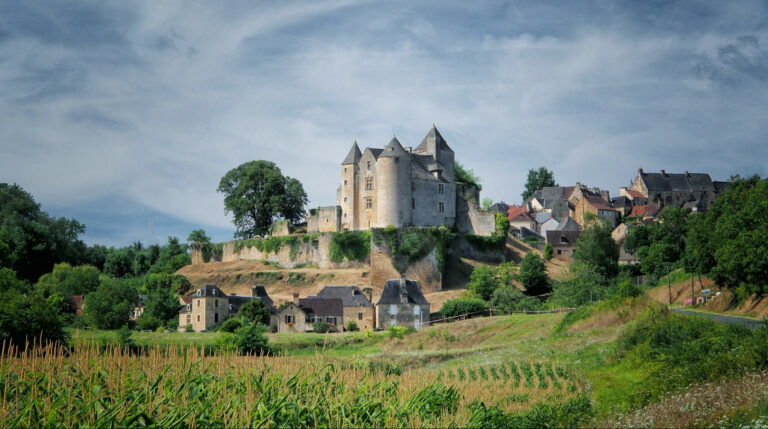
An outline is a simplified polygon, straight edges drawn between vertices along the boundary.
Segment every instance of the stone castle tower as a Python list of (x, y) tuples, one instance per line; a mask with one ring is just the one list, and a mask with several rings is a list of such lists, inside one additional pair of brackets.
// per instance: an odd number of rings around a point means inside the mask
[(383, 148), (367, 148), (361, 153), (356, 141), (341, 164), (342, 181), (337, 193), (337, 203), (341, 210), (341, 230), (360, 230), (391, 225), (397, 227), (454, 225), (456, 217), (456, 190), (454, 164), (454, 153), (434, 125), (417, 148), (404, 147), (395, 137)]

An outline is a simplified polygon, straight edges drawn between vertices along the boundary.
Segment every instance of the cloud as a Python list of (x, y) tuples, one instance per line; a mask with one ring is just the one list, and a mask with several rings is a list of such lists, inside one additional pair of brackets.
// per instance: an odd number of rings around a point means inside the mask
[[(484, 196), (517, 203), (528, 168), (548, 166), (561, 183), (581, 182), (614, 190), (625, 185), (638, 168), (711, 172), (718, 180), (749, 169), (764, 173), (768, 151), (763, 144), (768, 133), (763, 110), (766, 89), (766, 6), (758, 2), (741, 4), (656, 2), (624, 5), (562, 2), (496, 2), (480, 5), (462, 2), (276, 2), (272, 3), (148, 2), (137, 3), (57, 5), (33, 4), (0, 12), (0, 105), (0, 181), (19, 182), (41, 202), (64, 213), (99, 224), (99, 240), (129, 239), (123, 231), (143, 237), (144, 217), (160, 219), (152, 225), (179, 225), (231, 232), (216, 186), (227, 170), (252, 159), (269, 159), (303, 183), (313, 206), (334, 204), (340, 163), (354, 139), (364, 146), (383, 147), (395, 133), (405, 146), (415, 146), (435, 122), (461, 161), (484, 178)], [(134, 216), (122, 216), (125, 207), (142, 207)], [(100, 221), (101, 216), (121, 219), (113, 224)]]

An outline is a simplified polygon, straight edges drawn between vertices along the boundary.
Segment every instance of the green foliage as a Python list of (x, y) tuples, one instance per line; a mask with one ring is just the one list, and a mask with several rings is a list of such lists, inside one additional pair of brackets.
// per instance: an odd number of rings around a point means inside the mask
[(513, 281), (516, 277), (515, 273), (516, 269), (513, 262), (507, 262), (494, 267), (486, 264), (476, 266), (470, 276), (470, 281), (467, 287), (471, 291), (484, 300), (490, 300), (495, 290), (504, 286), (511, 286)]
[(0, 292), (0, 299), (3, 303), (0, 307), (0, 343), (10, 342), (22, 348), (26, 342), (32, 343), (41, 341), (45, 343), (52, 342), (66, 343), (68, 338), (63, 329), (64, 324), (59, 314), (61, 295), (54, 294), (46, 298), (36, 291), (21, 291), (27, 289), (25, 281), (16, 278), (15, 273), (9, 269), (0, 269), (0, 283), (5, 287)]
[(216, 331), (233, 333), (236, 329), (242, 326), (244, 322), (243, 318), (239, 317), (232, 317), (227, 319), (215, 329), (218, 330)]
[(156, 330), (160, 327), (164, 326), (165, 321), (149, 315), (146, 312), (136, 319), (136, 329), (143, 331), (152, 331)]
[(521, 262), (518, 276), (520, 281), (526, 290), (526, 294), (532, 296), (545, 294), (551, 291), (551, 283), (549, 278), (546, 273), (545, 261), (535, 252), (528, 252)]
[(198, 246), (200, 251), (203, 262), (207, 263), (212, 259), (217, 260), (221, 260), (223, 249), (223, 243), (211, 243), (210, 237), (208, 237), (203, 229), (199, 229), (191, 232), (187, 239), (188, 244), (191, 246)]
[(553, 254), (553, 249), (551, 245), (547, 242), (544, 247), (543, 254), (544, 259), (548, 261), (552, 260)]
[(603, 299), (609, 294), (608, 283), (606, 279), (598, 272), (595, 266), (581, 263), (574, 263), (570, 268), (570, 275), (567, 279), (555, 282), (553, 286), (553, 293), (550, 301), (556, 305), (562, 307), (576, 307), (593, 303)]
[(247, 162), (227, 172), (220, 181), (217, 191), (224, 194), (225, 213), (232, 213), (236, 229), (235, 236), (241, 238), (248, 238), (267, 234), (272, 223), (281, 217), (293, 223), (299, 222), (303, 217), (304, 208), (308, 201), (307, 196), (301, 183), (297, 180), (283, 175), (279, 168), (272, 162), (260, 160)]
[(185, 276), (181, 275), (165, 273), (153, 273), (146, 276), (143, 281), (142, 290), (147, 293), (157, 290), (168, 291), (172, 291), (177, 295), (181, 295), (185, 294), (191, 290), (192, 286), (188, 279)]
[(312, 323), (313, 328), (313, 332), (320, 333), (327, 333), (330, 331), (331, 325), (325, 322), (319, 321), (317, 321)]
[(616, 244), (611, 235), (612, 229), (609, 224), (601, 222), (592, 222), (583, 232), (575, 244), (573, 256), (575, 262), (580, 263), (594, 267), (595, 271), (605, 278), (613, 278), (618, 272), (618, 259), (619, 253)]
[(455, 238), (455, 234), (445, 227), (426, 227), (404, 228), (398, 229), (391, 225), (384, 228), (375, 228), (371, 230), (372, 242), (379, 247), (385, 244), (394, 266), (401, 274), (407, 269), (408, 265), (419, 260), (428, 254), (434, 249), (436, 258), (438, 262), (438, 269), (444, 272), (446, 247)]
[(407, 327), (394, 325), (387, 328), (389, 338), (396, 339), (394, 338), (400, 339), (404, 338), (404, 336), (412, 333), (416, 331), (414, 327)]
[(455, 160), (454, 168), (455, 176), (455, 183), (465, 185), (476, 187), (478, 190), (482, 190), (482, 187), (480, 183), (480, 178), (476, 175), (472, 169), (465, 168), (462, 164)]
[(138, 300), (138, 294), (134, 286), (129, 282), (118, 280), (103, 280), (97, 290), (86, 295), (84, 302), (84, 314), (90, 326), (100, 329), (117, 329), (127, 324), (134, 307)]
[(130, 349), (135, 347), (135, 341), (131, 338), (133, 331), (127, 326), (125, 325), (116, 331), (117, 340), (117, 344), (121, 346), (122, 348), (126, 349)]
[(347, 331), (354, 332), (359, 331), (359, 328), (356, 322), (354, 321), (349, 321), (347, 324), (346, 329)]
[(585, 319), (591, 315), (593, 311), (593, 307), (589, 306), (585, 306), (576, 309), (567, 313), (555, 326), (553, 330), (553, 333), (557, 334), (565, 332), (568, 328), (578, 321)]
[(157, 259), (152, 265), (149, 270), (150, 273), (166, 273), (170, 274), (174, 273), (183, 267), (191, 263), (191, 259), (187, 251), (189, 246), (180, 243), (178, 238), (171, 236), (168, 240), (167, 244), (160, 249)]
[(679, 265), (685, 249), (685, 242), (687, 231), (687, 211), (676, 207), (666, 207), (659, 216), (660, 222), (655, 222), (648, 225), (630, 229), (629, 233), (624, 245), (626, 251), (637, 256), (640, 260), (643, 272), (658, 279)]
[(85, 226), (73, 219), (54, 218), (43, 212), (32, 196), (16, 184), (0, 183), (0, 265), (14, 270), (20, 278), (33, 282), (38, 280), (41, 275), (51, 271), (55, 263), (66, 262), (76, 266), (84, 262), (87, 248), (78, 236), (84, 232)]
[(76, 311), (73, 299), (73, 295), (85, 295), (95, 290), (100, 283), (100, 272), (94, 267), (88, 265), (73, 267), (67, 263), (55, 264), (53, 272), (43, 275), (35, 286), (35, 288), (45, 299), (56, 295), (60, 297), (58, 312), (62, 314), (67, 322), (71, 320)]
[(624, 360), (634, 365), (644, 365), (647, 369), (647, 376), (636, 382), (630, 402), (634, 405), (643, 405), (669, 391), (684, 387), (694, 382), (698, 383), (730, 376), (734, 376), (768, 367), (768, 327), (752, 330), (733, 325), (721, 324), (707, 319), (674, 314), (664, 308), (649, 308), (644, 315), (619, 338), (617, 345), (618, 355)]
[(483, 210), (488, 211), (490, 211), (491, 207), (493, 204), (493, 200), (490, 198), (484, 198), (481, 205)]
[(488, 310), (488, 303), (482, 299), (472, 298), (456, 298), (458, 299), (447, 300), (442, 306), (440, 310), (441, 316), (445, 318), (467, 314), (480, 312)]
[(513, 286), (502, 286), (494, 291), (490, 301), (492, 308), (505, 311), (522, 310), (541, 310), (541, 302), (536, 298), (527, 296)]
[(172, 289), (158, 289), (150, 291), (144, 303), (145, 309), (143, 315), (148, 317), (157, 319), (160, 325), (163, 325), (170, 320), (177, 319), (179, 311), (182, 307), (179, 301), (179, 296)]
[(329, 249), (329, 259), (334, 262), (353, 261), (358, 261), (362, 262), (366, 260), (370, 253), (371, 232), (367, 230), (362, 231), (345, 231), (332, 234)]
[(270, 314), (269, 309), (264, 301), (259, 298), (255, 298), (242, 304), (238, 312), (238, 316), (244, 320), (269, 326), (270, 320)]
[(235, 342), (237, 349), (240, 353), (245, 355), (250, 354), (257, 354), (255, 355), (265, 354), (270, 352), (270, 348), (268, 344), (268, 339), (266, 335), (267, 327), (264, 325), (257, 323), (244, 323), (234, 331)]
[(496, 224), (495, 234), (497, 237), (500, 236), (506, 238), (510, 228), (510, 223), (508, 218), (506, 214), (502, 213), (496, 213), (495, 218), (495, 226)]
[(592, 411), (590, 400), (585, 394), (561, 403), (551, 404), (539, 403), (524, 412), (513, 414), (503, 412), (498, 406), (492, 405), (487, 406), (482, 403), (477, 402), (472, 405), (472, 414), (467, 425), (470, 428), (499, 428), (503, 427), (516, 428), (575, 427), (579, 427), (591, 417)]
[(558, 186), (555, 181), (554, 173), (543, 166), (536, 170), (530, 169), (528, 173), (525, 185), (525, 189), (521, 194), (523, 202), (524, 201), (528, 200), (536, 190), (539, 190), (545, 187), (551, 187)]

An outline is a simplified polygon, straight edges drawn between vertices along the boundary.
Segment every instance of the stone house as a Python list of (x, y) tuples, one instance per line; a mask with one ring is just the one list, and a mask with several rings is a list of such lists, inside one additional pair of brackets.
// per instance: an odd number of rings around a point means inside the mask
[(375, 330), (375, 309), (374, 305), (357, 286), (326, 286), (316, 295), (321, 298), (338, 298), (342, 300), (343, 306), (343, 319), (346, 325), (350, 321), (354, 321), (360, 330)]
[(687, 203), (691, 203), (700, 210), (705, 210), (711, 206), (718, 195), (722, 193), (727, 187), (727, 182), (717, 182), (712, 180), (708, 173), (690, 173), (686, 171), (682, 173), (667, 173), (664, 169), (657, 173), (647, 173), (638, 168), (638, 174), (630, 189), (638, 192), (646, 198), (648, 203), (658, 205), (663, 208), (669, 206), (682, 207)]
[(344, 307), (342, 298), (328, 298), (316, 296), (299, 299), (299, 307), (306, 314), (305, 318), (308, 330), (312, 328), (311, 324), (315, 322), (324, 322), (330, 325), (330, 332), (341, 332), (345, 323), (344, 314)]
[(528, 213), (524, 211), (519, 211), (516, 216), (512, 218), (508, 218), (510, 225), (522, 230), (522, 228), (526, 228), (532, 231), (538, 231), (536, 220)]
[(574, 215), (574, 220), (583, 227), (586, 226), (588, 216), (587, 212), (602, 220), (607, 220), (612, 229), (614, 228), (618, 222), (619, 213), (603, 197), (592, 195), (585, 195), (575, 204)]
[(620, 196), (623, 196), (627, 198), (631, 201), (632, 206), (644, 205), (648, 205), (648, 199), (642, 192), (624, 187), (619, 188)]
[(147, 295), (139, 295), (138, 302), (136, 302), (134, 306), (130, 317), (129, 318), (130, 320), (135, 321), (144, 313), (145, 309), (145, 302), (147, 298)]
[(236, 316), (241, 305), (253, 299), (262, 299), (270, 311), (270, 330), (275, 331), (277, 327), (277, 311), (263, 286), (253, 286), (251, 296), (227, 295), (215, 285), (206, 285), (181, 300), (186, 304), (179, 313), (179, 330), (184, 331), (188, 325), (196, 332), (203, 332), (213, 329), (230, 317)]
[(573, 259), (573, 251), (576, 240), (581, 236), (581, 228), (573, 219), (565, 218), (558, 224), (557, 228), (546, 231), (546, 241), (553, 249), (553, 256), (560, 260), (569, 261)]
[(575, 186), (568, 186), (564, 187), (560, 186), (554, 187), (545, 187), (534, 192), (526, 201), (524, 205), (528, 206), (532, 212), (547, 211), (551, 211), (554, 205), (558, 204), (562, 205), (562, 201), (568, 201), (577, 187)]
[(293, 302), (289, 302), (282, 306), (278, 313), (278, 317), (277, 332), (284, 333), (286, 332), (301, 333), (307, 332), (307, 315), (305, 311), (299, 307), (297, 303)]
[(430, 321), (430, 305), (424, 296), (418, 282), (402, 278), (393, 280), (387, 280), (380, 299), (376, 305), (376, 326), (380, 329), (385, 329), (391, 326), (410, 326), (418, 329)]

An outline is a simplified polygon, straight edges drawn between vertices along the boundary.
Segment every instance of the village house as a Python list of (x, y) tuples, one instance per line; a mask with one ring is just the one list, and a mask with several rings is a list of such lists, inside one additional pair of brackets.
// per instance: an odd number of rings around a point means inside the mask
[(344, 328), (351, 321), (355, 322), (360, 330), (375, 330), (375, 309), (374, 305), (368, 297), (356, 286), (325, 286), (316, 296), (320, 298), (338, 298), (342, 300), (343, 306), (343, 320), (345, 321)]
[(610, 202), (605, 200), (604, 197), (598, 196), (591, 194), (584, 194), (575, 205), (574, 214), (574, 220), (584, 228), (589, 221), (589, 217), (607, 221), (611, 228), (615, 227), (618, 221), (619, 213), (611, 206)]
[(530, 214), (525, 211), (519, 211), (517, 215), (511, 218), (508, 218), (510, 225), (522, 230), (522, 228), (526, 228), (533, 232), (537, 232), (537, 225), (536, 221)]
[(272, 301), (263, 286), (253, 286), (251, 296), (227, 295), (215, 285), (207, 285), (182, 299), (185, 305), (179, 313), (179, 330), (183, 331), (189, 328), (196, 332), (201, 332), (212, 330), (227, 319), (236, 316), (241, 305), (253, 299), (262, 299), (271, 313), (269, 329), (274, 332), (277, 328), (277, 313)]
[(318, 322), (323, 322), (328, 324), (331, 332), (342, 332), (344, 323), (344, 307), (342, 298), (333, 298), (314, 296), (298, 299), (298, 294), (294, 294), (294, 301), (282, 305), (278, 313), (277, 332), (290, 332), (299, 333), (313, 331), (313, 323)]
[(376, 303), (376, 326), (380, 329), (385, 329), (391, 326), (401, 326), (419, 328), (430, 321), (430, 305), (424, 296), (418, 282), (403, 278), (386, 281), (380, 300)]
[(718, 195), (725, 191), (728, 182), (717, 182), (712, 180), (709, 174), (701, 173), (690, 173), (686, 171), (682, 173), (667, 173), (664, 169), (657, 173), (645, 173), (641, 167), (638, 171), (636, 179), (632, 184), (631, 190), (637, 191), (647, 199), (648, 203), (658, 205), (662, 208), (671, 206), (682, 207), (687, 204), (692, 208), (699, 210), (705, 210), (711, 206)]
[(581, 236), (581, 227), (572, 218), (566, 218), (561, 220), (557, 227), (552, 230), (548, 230), (546, 234), (546, 241), (553, 249), (553, 255), (557, 260), (571, 261), (573, 258), (573, 251), (576, 240)]
[(130, 320), (135, 321), (144, 313), (145, 309), (145, 303), (148, 295), (139, 295), (138, 301), (134, 306), (130, 317), (129, 318)]
[(300, 333), (307, 332), (307, 315), (305, 311), (299, 307), (298, 303), (294, 302), (288, 302), (280, 306), (278, 314), (278, 319), (277, 332), (282, 333)]

